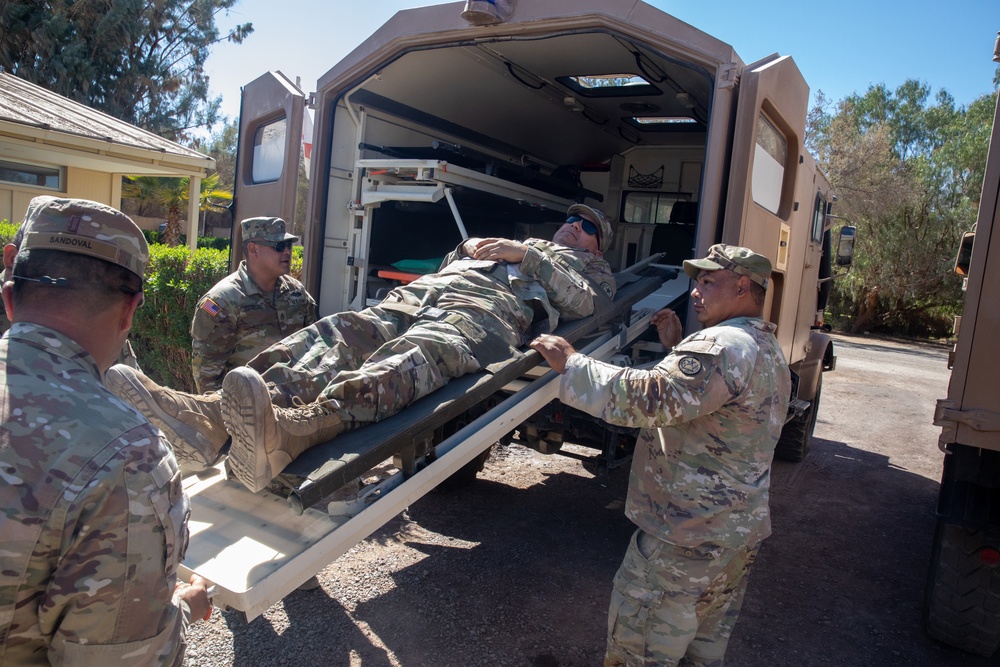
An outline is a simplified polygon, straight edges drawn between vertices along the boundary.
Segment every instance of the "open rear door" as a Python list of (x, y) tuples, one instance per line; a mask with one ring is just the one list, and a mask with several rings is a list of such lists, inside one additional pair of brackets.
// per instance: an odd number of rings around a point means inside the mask
[[(726, 243), (745, 246), (769, 257), (774, 269), (764, 317), (779, 325), (778, 339), (790, 362), (798, 355), (790, 355), (794, 330), (794, 320), (782, 328), (783, 310), (782, 297), (785, 289), (786, 273), (792, 251), (793, 235), (796, 243), (805, 243), (811, 231), (793, 229), (792, 220), (809, 216), (794, 215), (800, 206), (810, 209), (812, 200), (796, 202), (797, 177), (801, 172), (799, 165), (802, 160), (809, 88), (793, 60), (788, 56), (773, 55), (746, 67), (741, 77), (733, 144), (732, 158), (722, 241)], [(789, 294), (796, 294), (797, 286), (789, 286)], [(790, 313), (794, 319), (794, 304), (789, 303)]]
[[(291, 231), (294, 222), (296, 189), (299, 165), (305, 96), (299, 88), (278, 70), (265, 74), (243, 87), (242, 92), (236, 181), (235, 186), (234, 223), (249, 217), (262, 216), (277, 216), (283, 218)], [(239, 224), (234, 224), (233, 235), (233, 264), (242, 259), (242, 242)]]

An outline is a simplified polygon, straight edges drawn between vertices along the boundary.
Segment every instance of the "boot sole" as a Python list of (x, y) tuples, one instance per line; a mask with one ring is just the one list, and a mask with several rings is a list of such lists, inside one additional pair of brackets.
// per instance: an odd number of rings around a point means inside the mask
[(258, 432), (259, 414), (265, 410), (273, 410), (266, 387), (253, 372), (243, 368), (238, 368), (227, 373), (223, 381), (221, 406), (224, 423), (232, 438), (232, 442), (228, 457), (228, 467), (240, 482), (255, 493), (267, 487), (273, 477), (261, 436)]
[(202, 466), (210, 465), (203, 453), (216, 449), (198, 430), (181, 422), (164, 411), (158, 404), (149, 391), (138, 379), (131, 368), (111, 367), (105, 374), (105, 386), (114, 394), (135, 408), (166, 436), (179, 460), (195, 461)]

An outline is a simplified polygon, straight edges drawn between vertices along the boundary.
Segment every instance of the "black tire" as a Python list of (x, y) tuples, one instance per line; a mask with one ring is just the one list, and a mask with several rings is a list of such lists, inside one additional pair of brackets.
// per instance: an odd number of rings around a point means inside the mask
[(791, 420), (785, 424), (775, 450), (775, 458), (795, 462), (799, 462), (805, 459), (811, 447), (811, 443), (820, 404), (823, 377), (821, 372), (818, 381), (815, 396), (809, 408), (798, 417)]
[(936, 529), (924, 600), (924, 619), (926, 631), (935, 639), (971, 653), (988, 657), (994, 654), (1000, 646), (1000, 570), (984, 565), (977, 555), (984, 546), (996, 547), (996, 541), (988, 542), (986, 529), (972, 530), (939, 520)]

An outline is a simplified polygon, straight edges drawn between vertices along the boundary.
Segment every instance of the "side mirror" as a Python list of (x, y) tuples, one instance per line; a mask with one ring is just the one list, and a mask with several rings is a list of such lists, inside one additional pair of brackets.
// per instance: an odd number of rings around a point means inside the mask
[(851, 266), (853, 259), (854, 245), (856, 234), (856, 227), (852, 226), (843, 226), (840, 231), (836, 257), (836, 265), (842, 267), (847, 267)]
[(954, 270), (957, 275), (965, 277), (968, 276), (975, 236), (975, 232), (967, 232), (963, 234), (955, 264)]

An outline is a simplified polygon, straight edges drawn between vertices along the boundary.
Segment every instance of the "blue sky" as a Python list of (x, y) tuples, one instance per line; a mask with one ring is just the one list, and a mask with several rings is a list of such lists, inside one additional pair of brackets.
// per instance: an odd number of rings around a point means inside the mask
[[(652, 5), (731, 45), (746, 63), (776, 52), (793, 56), (815, 96), (818, 89), (832, 102), (881, 82), (894, 89), (911, 77), (923, 81), (935, 92), (945, 88), (961, 106), (993, 90), (992, 48), (1000, 26), (1000, 0), (827, 0), (710, 0), (696, 3), (689, 0), (652, 0)], [(238, 115), (240, 87), (270, 69), (279, 70), (293, 80), (300, 76), (305, 92), (315, 91), (316, 80), (400, 9), (439, 3), (432, 0), (370, 0), (361, 3), (344, 0), (241, 0), (219, 27), (250, 21), (256, 30), (242, 45), (217, 45), (206, 63), (213, 93), (223, 97), (223, 114)]]

